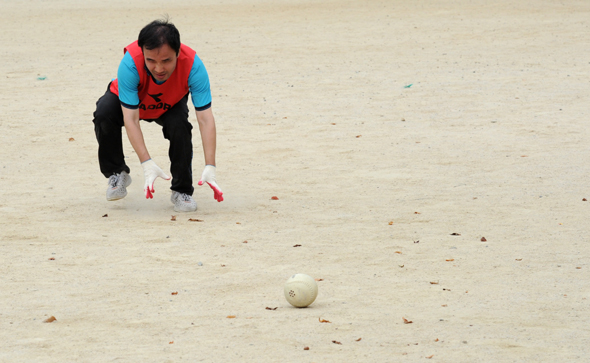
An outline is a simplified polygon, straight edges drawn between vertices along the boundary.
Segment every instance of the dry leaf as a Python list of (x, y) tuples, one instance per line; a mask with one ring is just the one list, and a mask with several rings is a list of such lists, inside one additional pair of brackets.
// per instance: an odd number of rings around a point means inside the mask
[(414, 244), (421, 242), (418, 240), (413, 242), (415, 243)]
[(517, 261), (522, 261), (522, 258), (518, 259), (515, 260)]
[(434, 285), (438, 285), (440, 283), (438, 282), (430, 282), (430, 284)]
[(178, 292), (172, 292), (171, 295), (178, 295)]
[(390, 220), (389, 225), (393, 225), (394, 223), (395, 222), (391, 221)]
[(357, 135), (356, 138), (359, 138), (363, 135)]
[(307, 347), (304, 347), (303, 350), (308, 350), (311, 348)]
[(446, 259), (447, 262), (450, 262), (455, 260), (451, 258), (452, 259)]
[(321, 318), (321, 317), (317, 319), (320, 321), (318, 322), (323, 323), (332, 323), (329, 321)]
[(271, 199), (272, 200), (278, 200), (280, 199), (276, 196), (272, 196)]
[(300, 247), (303, 245), (297, 244), (292, 247)]
[(47, 319), (42, 322), (46, 323), (51, 323), (57, 320), (54, 316), (52, 316)]
[(425, 358), (429, 359), (433, 358), (434, 355), (430, 355), (432, 356), (428, 356)]
[(174, 341), (170, 341), (169, 344), (174, 344)]
[(433, 341), (437, 342), (439, 341), (439, 340), (438, 338)]
[(272, 311), (277, 310), (278, 307), (270, 308), (271, 307), (266, 307), (266, 310), (274, 310)]
[(249, 242), (246, 240), (241, 243), (243, 243), (247, 244)]
[(521, 157), (528, 157), (528, 155), (521, 155)]
[(419, 212), (414, 212), (414, 214), (422, 214)]
[(221, 267), (225, 267), (226, 265), (225, 264), (221, 264)]
[(240, 222), (236, 222), (236, 224), (240, 225), (241, 223)]
[(56, 260), (54, 259), (56, 258), (53, 257), (49, 258), (49, 260)]
[(576, 269), (581, 269), (581, 267), (576, 267)]
[(410, 324), (414, 322), (406, 319), (407, 318), (402, 317), (404, 324)]
[(336, 123), (331, 123), (331, 125), (336, 125)]
[(108, 217), (108, 214), (105, 214), (101, 217), (105, 218), (103, 217)]
[(332, 342), (335, 344), (342, 345), (342, 343), (334, 340)]
[(461, 234), (459, 233), (451, 233), (452, 236), (461, 236)]
[(406, 265), (397, 265), (401, 268), (402, 268)]
[(587, 199), (585, 198), (583, 198), (582, 201), (587, 201)]
[(172, 215), (171, 217), (171, 221), (176, 221), (176, 216)]
[(76, 140), (72, 137), (70, 137), (69, 140), (71, 142)]
[(358, 342), (362, 340), (362, 338), (359, 338), (354, 341), (357, 341)]
[(325, 279), (321, 278), (315, 278), (315, 281), (322, 281)]
[(449, 305), (446, 304), (444, 304), (440, 306), (444, 307), (447, 307)]
[(234, 315), (229, 315), (225, 318), (232, 319), (236, 318), (236, 316)]
[(189, 218), (189, 221), (194, 222), (203, 222), (203, 220), (199, 219), (197, 219)]
[(488, 240), (484, 237), (482, 237), (481, 240), (482, 242), (486, 242)]
[(402, 254), (402, 252), (400, 251), (395, 251), (396, 254)]

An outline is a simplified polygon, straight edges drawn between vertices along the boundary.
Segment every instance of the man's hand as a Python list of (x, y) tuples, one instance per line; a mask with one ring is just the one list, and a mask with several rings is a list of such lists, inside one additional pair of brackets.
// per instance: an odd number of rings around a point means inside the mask
[(170, 180), (172, 178), (165, 174), (156, 164), (152, 159), (148, 159), (141, 164), (143, 168), (144, 172), (145, 182), (144, 191), (147, 199), (153, 199), (154, 186), (155, 178), (160, 177), (166, 180)]
[(218, 185), (217, 185), (215, 177), (215, 166), (211, 165), (206, 165), (206, 166), (202, 174), (201, 180), (197, 183), (200, 187), (205, 182), (213, 189), (214, 193), (214, 199), (219, 202), (223, 201), (223, 193)]

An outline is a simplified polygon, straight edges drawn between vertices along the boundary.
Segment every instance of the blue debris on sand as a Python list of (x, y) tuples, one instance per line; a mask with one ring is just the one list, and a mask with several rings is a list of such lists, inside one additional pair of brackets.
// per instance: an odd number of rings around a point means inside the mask
[(410, 84), (405, 86), (403, 87), (405, 88), (409, 88), (414, 84)]
[(44, 76), (41, 76), (37, 77), (37, 80), (44, 80), (48, 77)]

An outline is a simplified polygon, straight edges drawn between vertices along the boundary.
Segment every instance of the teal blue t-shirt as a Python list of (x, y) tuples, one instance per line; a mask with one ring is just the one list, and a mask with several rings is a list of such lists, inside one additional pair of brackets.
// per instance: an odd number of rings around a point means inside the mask
[[(122, 105), (127, 108), (134, 109), (138, 108), (140, 103), (138, 95), (138, 87), (140, 79), (135, 63), (128, 51), (124, 56), (119, 66), (117, 76), (118, 80), (119, 98)], [(196, 54), (188, 79), (189, 90), (193, 104), (198, 112), (210, 108), (212, 99), (208, 74), (203, 63)], [(159, 84), (164, 82), (158, 82), (153, 77), (151, 78)]]

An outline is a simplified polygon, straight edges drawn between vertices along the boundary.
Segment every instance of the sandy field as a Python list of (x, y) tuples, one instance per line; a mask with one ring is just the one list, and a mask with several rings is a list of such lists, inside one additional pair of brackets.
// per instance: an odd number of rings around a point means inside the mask
[[(1, 0), (0, 5), (2, 66), (0, 104), (0, 362), (590, 362), (590, 204), (589, 177), (590, 2), (583, 0), (308, 1), (304, 0), (141, 1)], [(154, 200), (143, 198), (143, 172), (127, 138), (124, 143), (133, 181), (125, 200), (106, 202), (107, 181), (99, 171), (92, 117), (96, 102), (116, 73), (124, 46), (136, 39), (141, 27), (166, 13), (180, 30), (182, 41), (195, 49), (209, 71), (218, 133), (217, 178), (226, 200), (217, 204), (209, 187), (196, 187), (197, 213), (174, 213), (167, 181), (157, 180)], [(304, 310), (289, 306), (283, 295), (284, 281), (299, 271), (320, 280), (317, 301)], [(144, 124), (143, 131), (152, 157), (168, 171), (167, 143), (158, 125)], [(194, 129), (194, 162), (195, 184), (204, 166), (200, 136)]]

